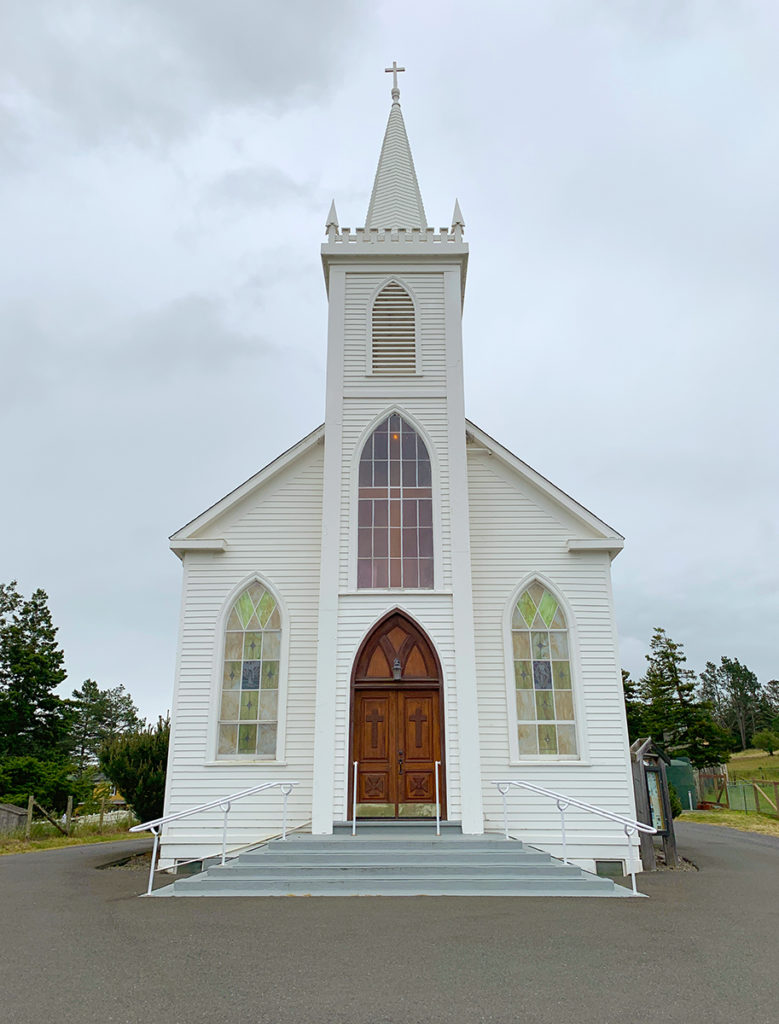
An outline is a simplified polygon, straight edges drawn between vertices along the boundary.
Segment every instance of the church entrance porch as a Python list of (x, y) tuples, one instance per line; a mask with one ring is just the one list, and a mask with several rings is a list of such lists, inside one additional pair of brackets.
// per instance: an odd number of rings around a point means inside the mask
[[(436, 761), (440, 761), (439, 778), (441, 817), (446, 818), (441, 672), (435, 650), (423, 631), (402, 613), (393, 613), (375, 627), (363, 644), (356, 658), (352, 682), (350, 763), (357, 762), (357, 818), (433, 818), (436, 814)], [(348, 804), (352, 806), (352, 792)]]

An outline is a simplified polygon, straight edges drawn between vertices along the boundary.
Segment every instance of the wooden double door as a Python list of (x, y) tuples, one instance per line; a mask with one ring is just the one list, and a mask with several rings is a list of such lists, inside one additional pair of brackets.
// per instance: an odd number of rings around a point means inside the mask
[(420, 630), (402, 614), (396, 613), (379, 625), (363, 646), (355, 664), (352, 707), (352, 762), (357, 761), (357, 816), (364, 818), (407, 818), (434, 817), (436, 813), (436, 761), (440, 762), (438, 773), (441, 814), (445, 818), (445, 784), (440, 669), (431, 644)]

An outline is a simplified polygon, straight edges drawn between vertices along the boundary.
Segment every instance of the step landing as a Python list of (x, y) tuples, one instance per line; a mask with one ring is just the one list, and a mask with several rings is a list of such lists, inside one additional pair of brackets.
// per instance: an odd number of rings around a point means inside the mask
[(628, 889), (572, 865), (566, 865), (546, 853), (491, 832), (480, 836), (464, 835), (458, 823), (441, 823), (441, 835), (437, 837), (434, 822), (358, 822), (357, 835), (351, 835), (351, 825), (336, 825), (331, 836), (292, 833), (285, 841), (276, 839), (244, 852), (224, 865), (216, 864), (196, 875), (178, 878), (170, 885), (155, 891), (154, 895), (183, 897), (234, 896), (579, 896), (619, 897), (632, 895)]

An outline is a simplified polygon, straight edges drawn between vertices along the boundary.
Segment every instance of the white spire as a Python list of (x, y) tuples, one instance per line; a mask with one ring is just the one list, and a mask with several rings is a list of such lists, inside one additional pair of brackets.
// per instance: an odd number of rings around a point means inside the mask
[(332, 225), (337, 231), (339, 226), (337, 213), (334, 200), (333, 198), (328, 215), (325, 227), (329, 229)]
[(427, 228), (427, 223), (399, 101), (399, 90), (397, 86), (397, 72), (405, 70), (393, 62), (393, 67), (385, 69), (393, 74), (392, 103), (366, 219), (366, 228), (386, 229), (391, 228)]
[(465, 224), (462, 213), (459, 206), (459, 202), (456, 198), (452, 219), (452, 228), (458, 226), (462, 228), (465, 227)]

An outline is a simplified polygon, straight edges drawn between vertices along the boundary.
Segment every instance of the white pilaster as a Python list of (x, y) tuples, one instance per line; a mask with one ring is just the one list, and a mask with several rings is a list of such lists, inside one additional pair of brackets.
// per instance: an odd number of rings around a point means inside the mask
[(323, 490), (323, 521), (319, 611), (312, 806), (312, 832), (316, 834), (332, 833), (334, 786), (336, 702), (336, 666), (338, 635), (338, 592), (339, 538), (341, 518), (341, 489), (343, 398), (342, 394), (345, 273), (339, 269), (332, 269), (329, 276), (329, 302), (326, 419)]
[(465, 423), (461, 317), (462, 297), (459, 268), (453, 268), (444, 274), (445, 290), (448, 409), (448, 433), (451, 510), (452, 600), (455, 654), (463, 832), (480, 835), (483, 831), (482, 788), (481, 784), (473, 605), (472, 594), (469, 515)]

